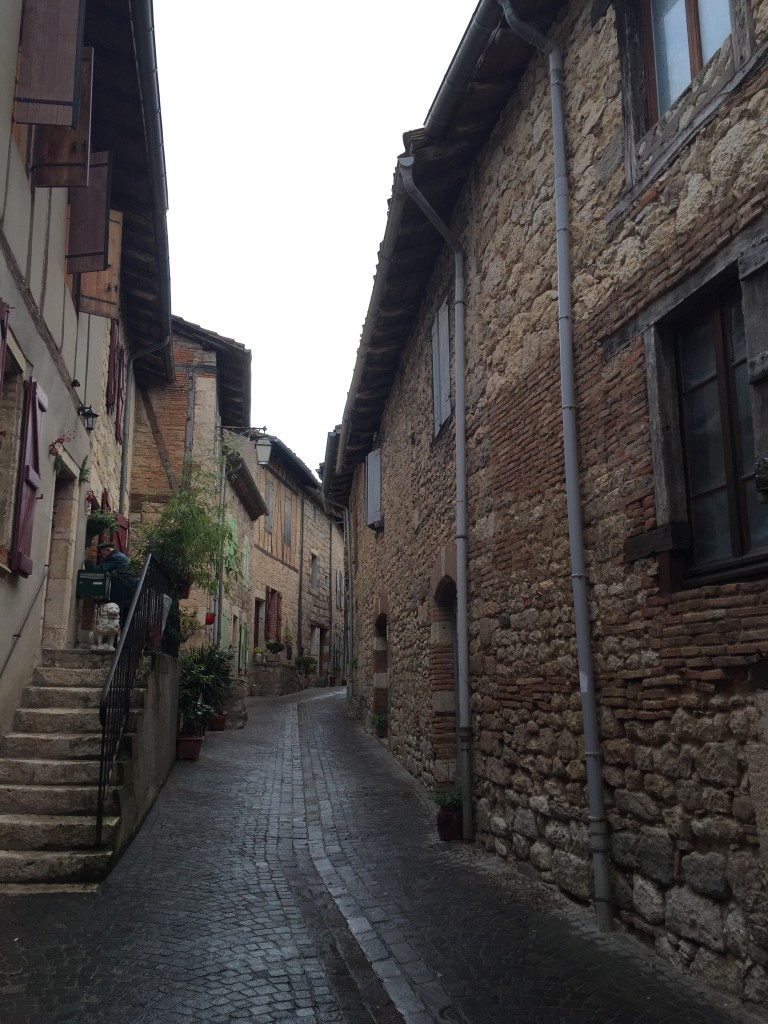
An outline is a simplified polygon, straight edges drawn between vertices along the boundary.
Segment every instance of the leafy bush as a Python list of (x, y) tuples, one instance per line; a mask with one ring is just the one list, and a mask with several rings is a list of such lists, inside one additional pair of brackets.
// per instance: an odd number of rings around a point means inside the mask
[(436, 790), (434, 794), (434, 798), (437, 805), (451, 810), (461, 810), (463, 806), (463, 798), (461, 785), (456, 782), (453, 787), (447, 790)]
[(300, 655), (295, 658), (294, 663), (296, 666), (300, 675), (307, 677), (314, 672), (317, 666), (317, 659), (311, 656), (305, 655)]
[(181, 671), (179, 708), (182, 715), (189, 709), (195, 710), (197, 703), (208, 709), (208, 718), (212, 712), (221, 713), (227, 698), (231, 692), (235, 682), (231, 675), (233, 652), (219, 648), (214, 645), (208, 645), (187, 651), (181, 657)]
[(266, 642), (266, 649), (269, 653), (276, 654), (280, 653), (285, 649), (285, 645), (281, 641), (277, 640), (271, 640)]

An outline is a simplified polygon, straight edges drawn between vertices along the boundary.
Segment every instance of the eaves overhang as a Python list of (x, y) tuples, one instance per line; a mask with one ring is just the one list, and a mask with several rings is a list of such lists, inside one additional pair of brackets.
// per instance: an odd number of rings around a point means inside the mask
[(240, 343), (194, 324), (174, 315), (172, 319), (173, 334), (198, 344), (203, 350), (216, 352), (216, 374), (220, 416), (224, 427), (240, 430), (248, 430), (250, 423), (251, 382), (251, 351)]
[(228, 459), (227, 467), (227, 477), (233, 490), (250, 517), (253, 521), (268, 513), (268, 507), (259, 490), (257, 485), (244, 460), (238, 457)]
[[(443, 249), (444, 241), (415, 205), (403, 196), (399, 173), (396, 168), (385, 233), (338, 440), (334, 442), (334, 462), (330, 466), (326, 458), (323, 491), (338, 502), (347, 502), (354, 471), (371, 449), (404, 350), (418, 316), (426, 286)], [(440, 217), (449, 224), (478, 156), (515, 91), (535, 51), (508, 28), (499, 0), (480, 0), (421, 129), (404, 134), (406, 152), (415, 157), (414, 180)], [(565, 0), (520, 0), (514, 5), (517, 13), (541, 32), (547, 32)]]
[(167, 204), (166, 170), (157, 71), (152, 0), (89, 0), (86, 9), (84, 45), (95, 48), (91, 138), (92, 150), (112, 153), (112, 207), (123, 213), (123, 242), (121, 264), (121, 308), (131, 356), (138, 358), (137, 371), (140, 376), (172, 382), (170, 268), (166, 216)]
[(305, 463), (282, 441), (277, 436), (269, 435), (272, 445), (272, 457), (281, 462), (298, 478), (301, 484), (312, 492), (319, 492), (320, 485), (318, 479)]

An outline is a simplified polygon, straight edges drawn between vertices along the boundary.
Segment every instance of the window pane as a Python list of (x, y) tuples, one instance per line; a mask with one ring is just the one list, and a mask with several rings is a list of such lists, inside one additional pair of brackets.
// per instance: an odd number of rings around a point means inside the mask
[(716, 377), (716, 365), (711, 316), (699, 326), (687, 330), (681, 340), (679, 348), (681, 371), (681, 388), (686, 391)]
[(725, 484), (725, 467), (721, 420), (716, 381), (699, 388), (685, 396), (683, 402), (691, 494), (695, 496)]
[(750, 533), (749, 551), (753, 551), (757, 549), (768, 547), (768, 505), (761, 502), (752, 478), (746, 482), (747, 509)]
[(656, 69), (659, 114), (663, 114), (683, 91), (691, 81), (687, 23), (686, 19), (685, 0), (651, 0), (653, 38)]
[(702, 55), (705, 63), (715, 54), (731, 31), (729, 0), (698, 0), (698, 8), (701, 33)]
[(727, 492), (723, 489), (691, 500), (692, 527), (695, 556), (697, 562), (707, 562), (731, 557), (733, 553), (730, 537)]
[(742, 362), (735, 370), (736, 395), (738, 427), (740, 437), (741, 471), (742, 475), (751, 475), (754, 471), (754, 446), (753, 427), (749, 397), (749, 388), (746, 362)]

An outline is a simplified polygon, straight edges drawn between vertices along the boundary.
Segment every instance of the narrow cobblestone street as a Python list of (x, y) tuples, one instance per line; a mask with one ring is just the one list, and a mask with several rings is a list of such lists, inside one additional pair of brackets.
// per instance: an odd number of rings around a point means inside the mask
[(362, 732), (350, 717), (342, 690), (318, 690), (282, 698), (252, 698), (246, 728), (208, 736), (199, 763), (179, 762), (135, 841), (105, 884), (93, 891), (40, 894), (0, 893), (0, 1024), (222, 1024), (233, 1021), (344, 1024), (457, 1021), (484, 1024), (719, 1024), (750, 1021), (751, 1015), (675, 974), (626, 935), (599, 936), (590, 912), (572, 906), (539, 883), (461, 843), (441, 843), (436, 836), (433, 808), (380, 742)]

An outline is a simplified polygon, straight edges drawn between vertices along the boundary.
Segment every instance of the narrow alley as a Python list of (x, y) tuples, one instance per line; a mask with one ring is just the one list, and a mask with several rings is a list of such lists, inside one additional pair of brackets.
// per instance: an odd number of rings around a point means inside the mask
[(201, 761), (178, 763), (134, 843), (103, 886), (86, 891), (39, 894), (0, 892), (0, 1021), (4, 1024), (222, 1024), (233, 1021), (344, 1024), (456, 1021), (481, 1024), (717, 1024), (750, 1021), (749, 1014), (668, 969), (626, 935), (599, 936), (590, 911), (577, 908), (537, 882), (461, 843), (440, 843), (434, 829), (434, 810), (410, 776), (350, 718), (342, 690), (316, 690), (279, 698), (250, 698), (247, 727), (207, 737)]

